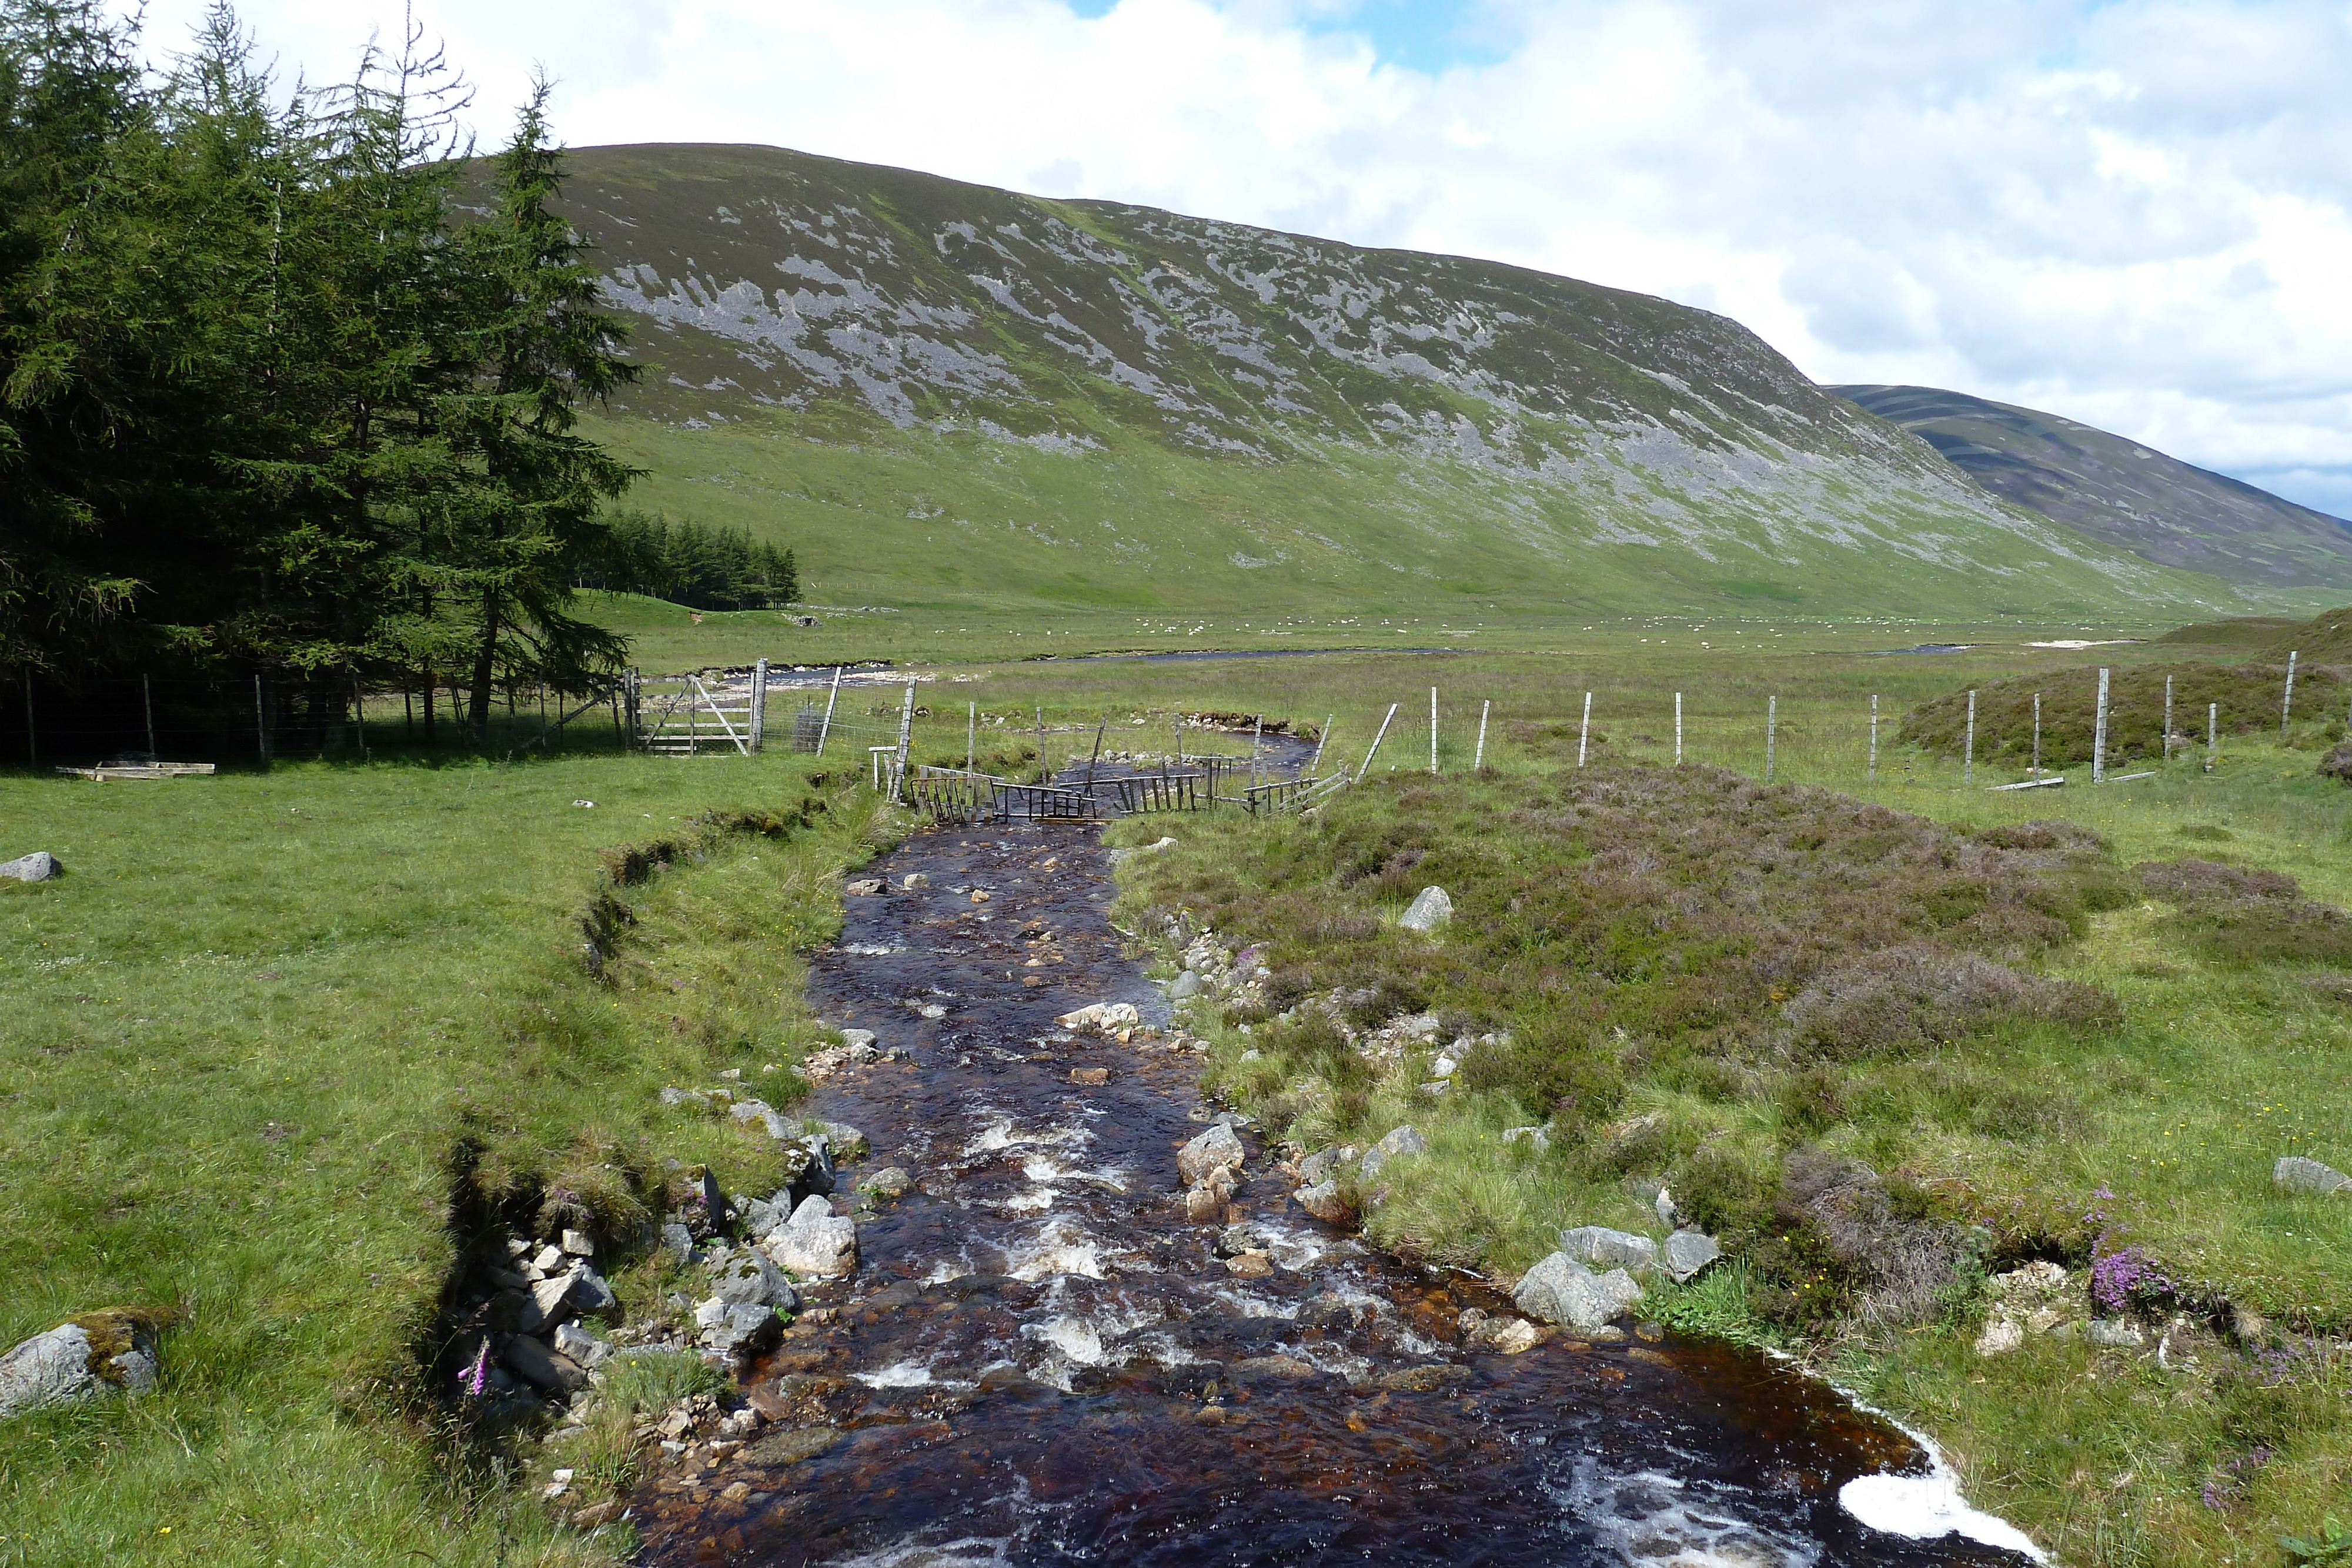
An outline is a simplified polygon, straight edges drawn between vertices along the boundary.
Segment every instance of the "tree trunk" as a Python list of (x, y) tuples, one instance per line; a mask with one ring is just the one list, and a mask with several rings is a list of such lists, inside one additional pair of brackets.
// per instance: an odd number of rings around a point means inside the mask
[(495, 650), (500, 627), (499, 597), (488, 591), (483, 595), (481, 637), (474, 665), (468, 707), (473, 738), (477, 744), (486, 744), (490, 713)]
[(424, 670), (423, 710), (425, 743), (429, 747), (436, 743), (436, 710), (434, 675), (431, 669)]

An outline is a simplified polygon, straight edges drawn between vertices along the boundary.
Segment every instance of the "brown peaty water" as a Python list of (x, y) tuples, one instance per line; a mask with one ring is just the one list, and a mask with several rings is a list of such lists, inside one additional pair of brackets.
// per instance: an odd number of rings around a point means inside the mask
[(1167, 1009), (1107, 921), (1110, 880), (1095, 828), (1056, 824), (950, 829), (919, 834), (874, 867), (887, 891), (851, 900), (841, 943), (815, 956), (813, 992), (826, 1015), (911, 1053), (827, 1082), (803, 1110), (867, 1132), (875, 1152), (847, 1176), (902, 1166), (913, 1189), (858, 1212), (861, 1267), (847, 1282), (806, 1289), (803, 1317), (751, 1380), (767, 1435), (720, 1464), (664, 1473), (634, 1499), (648, 1563), (835, 1564), (878, 1568), (992, 1564), (1573, 1564), (1910, 1565), (2022, 1561), (1954, 1537), (1923, 1542), (1872, 1531), (1840, 1509), (1837, 1490), (1857, 1475), (1927, 1467), (1912, 1440), (1820, 1385), (1742, 1349), (1680, 1339), (1590, 1345), (1559, 1337), (1517, 1356), (1469, 1350), (1454, 1322), (1465, 1308), (1511, 1309), (1477, 1280), (1406, 1266), (1303, 1214), (1256, 1139), (1234, 1207), (1260, 1232), (1277, 1266), (1265, 1278), (1238, 1279), (1213, 1249), (1223, 1226), (1185, 1220), (1174, 1155), (1215, 1113), (1198, 1096), (1197, 1059), (1141, 1038), (1127, 1046), (1058, 1031), (1054, 1018), (1091, 1001), (1128, 1001), (1160, 1019)]

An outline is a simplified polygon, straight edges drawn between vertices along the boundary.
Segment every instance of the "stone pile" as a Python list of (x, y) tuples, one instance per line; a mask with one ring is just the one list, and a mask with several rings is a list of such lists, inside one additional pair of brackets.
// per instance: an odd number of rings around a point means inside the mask
[(1590, 1224), (1561, 1231), (1559, 1248), (1526, 1273), (1515, 1292), (1515, 1301), (1532, 1317), (1597, 1338), (1619, 1334), (1611, 1322), (1644, 1299), (1639, 1278), (1664, 1270), (1677, 1284), (1689, 1282), (1721, 1255), (1716, 1240), (1690, 1227), (1671, 1232), (1661, 1245), (1654, 1237)]

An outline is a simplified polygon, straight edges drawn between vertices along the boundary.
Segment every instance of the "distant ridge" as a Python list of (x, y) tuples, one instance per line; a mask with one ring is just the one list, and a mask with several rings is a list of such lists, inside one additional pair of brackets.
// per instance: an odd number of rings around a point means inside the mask
[(2228, 613), (2254, 607), (2218, 579), (2179, 573), (1995, 499), (1914, 436), (1830, 395), (1738, 322), (1662, 299), (1473, 258), (1372, 249), (1110, 202), (1051, 201), (921, 173), (761, 147), (680, 145), (579, 149), (570, 154), (566, 213), (589, 240), (650, 371), (597, 427), (651, 474), (638, 500), (793, 545), (812, 595), (913, 606), (1064, 606), (1148, 615), (1223, 609), (1381, 614), (1723, 612), (2021, 615)]
[(2268, 587), (2352, 587), (2352, 523), (2294, 503), (2233, 478), (2189, 465), (2116, 435), (2060, 416), (1944, 390), (1900, 385), (1841, 385), (1827, 390), (1918, 434), (1994, 494), (2050, 518), (2163, 564), (2206, 571), (2242, 584)]

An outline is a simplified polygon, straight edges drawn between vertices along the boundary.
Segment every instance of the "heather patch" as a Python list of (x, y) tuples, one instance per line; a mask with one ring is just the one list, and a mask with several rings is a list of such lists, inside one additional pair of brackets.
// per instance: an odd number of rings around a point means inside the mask
[[(2201, 747), (2206, 737), (2209, 705), (2216, 707), (2220, 734), (2232, 737), (2279, 730), (2286, 674), (2284, 662), (2231, 665), (2200, 663), (2111, 668), (2107, 736), (2108, 765), (2162, 758), (2167, 683), (2171, 683), (2174, 731), (2189, 746)], [(2063, 768), (2089, 764), (2095, 729), (2097, 670), (2086, 667), (2042, 672), (1982, 685), (1976, 688), (1975, 758), (1979, 765), (2022, 768), (2033, 759), (2034, 697), (2041, 696), (2041, 758), (2044, 768)], [(2343, 690), (2352, 666), (2302, 662), (2295, 670), (2295, 712), (2305, 716), (2295, 733), (2331, 741), (2342, 737)], [(1898, 737), (1939, 757), (1959, 758), (1966, 744), (1969, 692), (1962, 688), (1921, 704), (1904, 716)]]

